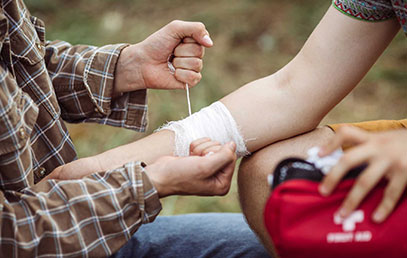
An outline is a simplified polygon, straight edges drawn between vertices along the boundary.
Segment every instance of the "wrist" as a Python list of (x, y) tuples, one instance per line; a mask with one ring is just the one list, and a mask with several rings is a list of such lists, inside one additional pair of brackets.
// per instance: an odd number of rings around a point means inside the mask
[(122, 49), (119, 57), (117, 62), (114, 77), (114, 84), (113, 97), (118, 96), (124, 93), (137, 90), (146, 89), (144, 79), (142, 73), (142, 69), (143, 57), (142, 50), (139, 44), (130, 45)]
[(145, 172), (148, 176), (155, 189), (156, 189), (159, 197), (161, 198), (166, 197), (172, 194), (168, 186), (165, 182), (160, 172), (160, 169), (158, 165), (154, 164), (145, 167)]

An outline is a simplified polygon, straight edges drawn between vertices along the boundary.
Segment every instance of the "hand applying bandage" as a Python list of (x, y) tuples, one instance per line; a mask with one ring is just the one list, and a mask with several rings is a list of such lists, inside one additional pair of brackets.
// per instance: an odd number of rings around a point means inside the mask
[(203, 138), (193, 142), (190, 147), (191, 157), (178, 157), (166, 156), (159, 159), (155, 162), (145, 168), (147, 174), (157, 190), (160, 197), (177, 194), (184, 195), (198, 195), (203, 196), (224, 195), (229, 191), (234, 170), (236, 159), (235, 149), (236, 145), (232, 142), (222, 145), (218, 142), (212, 141), (208, 138)]
[[(191, 157), (181, 157), (165, 156), (146, 166), (145, 171), (156, 189), (160, 197), (165, 197), (171, 195), (193, 195), (206, 196), (223, 195), (227, 194), (230, 188), (236, 161), (236, 156), (235, 152), (236, 146), (234, 142), (229, 142), (223, 145), (208, 138), (202, 138), (191, 143), (190, 148)], [(59, 167), (52, 172), (46, 179), (70, 180), (75, 179), (79, 179), (93, 172), (106, 170), (106, 167), (100, 167), (101, 163), (96, 161), (93, 156), (76, 160), (72, 162)]]

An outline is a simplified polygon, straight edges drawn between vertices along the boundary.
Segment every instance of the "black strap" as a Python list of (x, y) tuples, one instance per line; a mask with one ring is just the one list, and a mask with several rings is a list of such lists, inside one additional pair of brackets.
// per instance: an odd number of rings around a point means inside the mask
[[(302, 159), (298, 158), (289, 158), (280, 162), (276, 168), (274, 172), (272, 187), (273, 190), (280, 184), (289, 180), (296, 179), (304, 179), (318, 182), (322, 181), (324, 175), (321, 170), (317, 168), (314, 164)], [(347, 175), (343, 179), (343, 180), (355, 178), (366, 168), (366, 163), (349, 171)]]

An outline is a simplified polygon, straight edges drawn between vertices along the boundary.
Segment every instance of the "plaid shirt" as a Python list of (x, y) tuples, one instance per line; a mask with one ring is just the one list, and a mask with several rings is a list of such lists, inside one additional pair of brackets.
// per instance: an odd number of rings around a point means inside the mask
[(112, 100), (115, 66), (121, 51), (126, 45), (122, 44), (100, 47), (74, 46), (62, 41), (46, 42), (43, 22), (30, 14), (21, 0), (1, 0), (0, 19), (0, 208), (0, 257), (36, 257), (107, 256), (118, 250), (131, 236), (141, 224), (152, 221), (161, 209), (157, 193), (143, 170), (140, 162), (131, 162), (115, 170), (97, 173), (80, 180), (59, 181), (53, 180), (40, 181), (55, 168), (76, 158), (74, 147), (63, 121), (74, 122), (95, 122), (143, 131), (146, 125), (146, 91), (133, 92)]

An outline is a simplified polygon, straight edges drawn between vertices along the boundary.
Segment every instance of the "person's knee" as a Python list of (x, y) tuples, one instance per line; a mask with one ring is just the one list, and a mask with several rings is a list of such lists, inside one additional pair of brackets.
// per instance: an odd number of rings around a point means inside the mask
[(267, 175), (272, 171), (269, 169), (269, 163), (259, 157), (261, 153), (255, 153), (249, 157), (244, 158), (241, 162), (239, 169), (238, 176), (239, 196), (242, 209), (244, 214), (249, 221), (253, 215), (258, 213), (263, 203), (264, 204), (269, 193), (269, 190), (267, 180)]
[(241, 207), (247, 222), (252, 230), (253, 230), (269, 252), (273, 254), (271, 241), (265, 229), (263, 218), (263, 208), (269, 195), (269, 189), (267, 181), (267, 176), (271, 171), (271, 160), (262, 158), (263, 154), (261, 151), (243, 159), (240, 165), (238, 176), (239, 195)]
[(306, 158), (306, 151), (313, 146), (325, 144), (334, 134), (332, 130), (327, 127), (320, 127), (308, 133), (301, 135), (267, 146), (262, 149), (243, 159), (240, 165), (238, 176), (239, 193), (242, 209), (246, 216), (249, 216), (248, 220), (250, 221), (251, 213), (261, 213), (270, 191), (268, 184), (267, 177), (275, 168), (280, 161), (286, 158), (296, 156), (294, 157)]
[(277, 164), (283, 159), (294, 156), (305, 158), (307, 150), (313, 146), (325, 144), (334, 134), (332, 130), (326, 127), (322, 127), (308, 133), (270, 145), (254, 153), (250, 156), (243, 159), (240, 165), (238, 176), (239, 195), (241, 207), (248, 223), (253, 231), (257, 234), (268, 249), (272, 246), (264, 225), (263, 214), (263, 210), (270, 193), (270, 188), (268, 184), (267, 176), (274, 171)]

